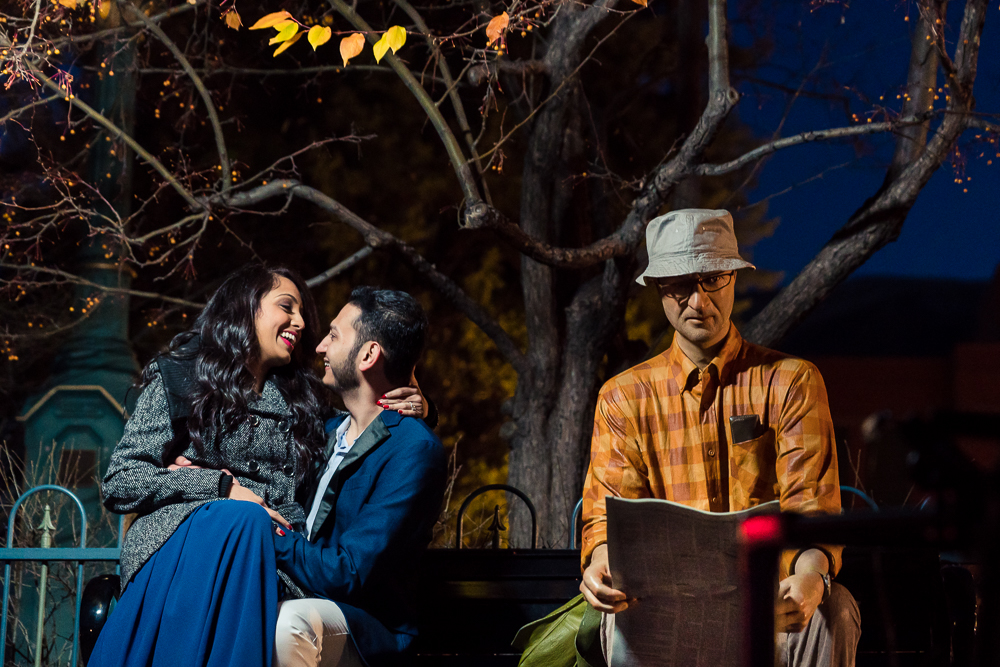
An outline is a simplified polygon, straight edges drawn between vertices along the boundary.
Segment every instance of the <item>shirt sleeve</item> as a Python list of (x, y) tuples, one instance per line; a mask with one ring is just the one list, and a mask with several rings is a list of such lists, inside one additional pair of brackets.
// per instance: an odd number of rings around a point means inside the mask
[[(818, 370), (812, 364), (799, 360), (795, 360), (800, 366), (796, 371), (778, 370), (791, 376), (780, 412), (776, 429), (777, 449), (776, 471), (780, 495), (781, 510), (806, 514), (826, 513), (839, 514), (841, 510), (841, 500), (835, 435), (825, 386)], [(830, 571), (834, 576), (840, 571), (843, 546), (817, 545), (826, 551), (831, 560)], [(781, 557), (781, 577), (787, 576), (798, 551), (788, 550)]]
[(590, 463), (583, 490), (583, 527), (581, 559), (583, 569), (589, 564), (593, 549), (607, 542), (606, 496), (634, 499), (651, 497), (648, 476), (648, 468), (641, 455), (633, 420), (628, 420), (626, 397), (622, 388), (609, 382), (601, 391), (596, 406)]

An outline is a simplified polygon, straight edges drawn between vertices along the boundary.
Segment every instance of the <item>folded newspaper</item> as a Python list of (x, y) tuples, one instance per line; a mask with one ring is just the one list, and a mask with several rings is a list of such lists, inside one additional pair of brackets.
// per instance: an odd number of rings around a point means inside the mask
[(738, 555), (737, 530), (740, 523), (752, 515), (779, 512), (777, 500), (740, 512), (713, 513), (662, 500), (649, 499), (629, 500), (608, 497), (607, 502), (609, 563), (614, 587), (636, 600), (627, 610), (615, 615), (615, 632), (610, 667), (738, 667), (740, 660), (741, 623), (738, 584)]

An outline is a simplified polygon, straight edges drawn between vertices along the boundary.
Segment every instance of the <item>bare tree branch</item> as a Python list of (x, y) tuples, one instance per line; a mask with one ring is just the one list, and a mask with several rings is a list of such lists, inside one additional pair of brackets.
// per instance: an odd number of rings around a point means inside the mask
[(695, 172), (695, 165), (740, 97), (729, 85), (726, 41), (725, 0), (711, 0), (709, 44), (711, 67), (710, 99), (697, 125), (673, 158), (657, 169), (645, 180), (640, 194), (620, 228), (613, 234), (586, 247), (574, 249), (554, 248), (529, 236), (521, 229), (498, 214), (484, 207), (472, 207), (466, 217), (470, 227), (488, 228), (496, 231), (515, 248), (538, 262), (561, 268), (584, 268), (609, 259), (631, 255), (642, 240), (646, 224), (660, 209), (678, 183)]
[(64, 280), (65, 282), (88, 287), (108, 293), (133, 296), (158, 300), (198, 309), (204, 308), (205, 304), (196, 303), (187, 300), (156, 293), (109, 286), (93, 282), (71, 273), (56, 268), (14, 264), (0, 261), (0, 268), (14, 270), (20, 273), (38, 273), (55, 276)]
[(1000, 132), (1000, 121), (990, 122), (985, 118), (979, 117), (972, 117), (967, 120), (967, 127), (979, 129), (989, 132)]
[(225, 193), (230, 189), (232, 180), (230, 163), (221, 124), (213, 101), (210, 94), (190, 63), (183, 53), (161, 28), (141, 11), (128, 2), (117, 1), (119, 8), (124, 7), (148, 30), (154, 34), (168, 49), (189, 77), (204, 102), (215, 139), (217, 151), (221, 167), (221, 191)]
[[(478, 303), (471, 298), (452, 280), (440, 272), (417, 251), (411, 246), (389, 233), (375, 227), (324, 193), (293, 180), (283, 179), (273, 181), (249, 191), (231, 195), (225, 203), (231, 206), (249, 206), (277, 196), (298, 197), (314, 204), (329, 213), (361, 234), (367, 244), (374, 249), (389, 249), (395, 251), (417, 271), (425, 276), (438, 291), (448, 299), (490, 338), (507, 361), (519, 373), (523, 372), (525, 365), (524, 355), (507, 333)], [(214, 195), (211, 201), (215, 203), (219, 195)]]
[(907, 216), (921, 190), (945, 159), (959, 137), (972, 121), (969, 115), (974, 104), (972, 93), (981, 34), (987, 5), (986, 0), (967, 0), (957, 43), (953, 80), (966, 91), (966, 95), (951, 94), (947, 107), (947, 113), (924, 151), (893, 179), (884, 183), (877, 193), (862, 205), (796, 278), (755, 317), (743, 331), (745, 338), (763, 345), (773, 345), (779, 341), (836, 286), (879, 249), (897, 237)]
[(407, 14), (424, 36), (432, 57), (436, 60), (439, 71), (447, 89), (447, 93), (457, 120), (470, 151), (470, 158), (475, 166), (480, 177), (480, 182), (486, 203), (493, 206), (487, 184), (483, 178), (484, 172), (481, 159), (477, 152), (475, 139), (466, 115), (463, 103), (458, 95), (457, 87), (446, 59), (437, 42), (423, 18), (415, 8), (406, 0), (394, 0), (397, 5)]
[(860, 136), (898, 130), (902, 128), (921, 125), (931, 118), (943, 114), (943, 109), (925, 111), (915, 116), (890, 121), (823, 130), (809, 131), (767, 143), (729, 162), (716, 165), (702, 164), (693, 170), (694, 175), (717, 176), (731, 172), (785, 148), (812, 142)]
[[(48, 88), (62, 95), (66, 101), (78, 108), (104, 128), (114, 137), (122, 140), (158, 173), (193, 207), (201, 207), (200, 203), (193, 196), (167, 168), (154, 156), (147, 151), (132, 137), (121, 129), (108, 118), (72, 94), (70, 90), (61, 86), (46, 76), (34, 66), (30, 66), (32, 73)], [(0, 35), (0, 46), (9, 47), (9, 42)]]
[[(311, 66), (291, 69), (279, 68), (251, 68), (228, 66), (223, 65), (193, 69), (204, 80), (217, 75), (244, 76), (274, 76), (278, 75), (297, 76), (304, 76), (329, 73), (374, 72), (376, 73), (395, 74), (394, 70), (389, 66), (373, 65), (351, 64), (349, 68), (339, 65), (331, 65)], [(139, 74), (177, 74), (177, 69), (162, 67), (145, 67), (138, 69)], [(445, 79), (410, 71), (414, 77), (421, 76), (432, 81), (444, 83)]]
[[(123, 25), (96, 31), (83, 35), (70, 35), (50, 41), (53, 47), (58, 47), (69, 45), (78, 45), (116, 35), (126, 29), (132, 29), (132, 25)], [(166, 19), (198, 8), (207, 4), (207, 0), (188, 0), (184, 3), (168, 9), (160, 13), (148, 17), (150, 21), (158, 23)]]
[(348, 270), (372, 254), (373, 248), (366, 246), (346, 259), (340, 262), (333, 267), (314, 277), (307, 280), (306, 285), (311, 288), (319, 285), (335, 277)]
[[(934, 94), (938, 62), (934, 39), (936, 32), (937, 21), (943, 16), (947, 0), (930, 0), (921, 8), (916, 28), (912, 37), (911, 52), (906, 88), (901, 112), (901, 116), (914, 116), (925, 112), (933, 107)], [(886, 177), (887, 182), (892, 180), (924, 150), (929, 126), (929, 122), (901, 130), (896, 145), (892, 162)]]
[[(423, 87), (398, 58), (393, 53), (386, 53), (385, 58), (422, 107), (438, 134), (444, 145), (463, 192), (466, 205), (473, 205), (482, 201), (476, 182), (456, 138), (435, 104)], [(369, 42), (374, 45), (377, 41), (374, 30), (343, 0), (330, 0), (331, 5), (343, 16), (359, 30), (364, 32)]]
[(46, 97), (37, 99), (19, 108), (13, 110), (1, 117), (0, 118), (0, 124), (4, 123), (18, 116), (22, 113), (34, 107), (47, 104), (52, 101), (62, 98), (65, 95), (61, 93)]

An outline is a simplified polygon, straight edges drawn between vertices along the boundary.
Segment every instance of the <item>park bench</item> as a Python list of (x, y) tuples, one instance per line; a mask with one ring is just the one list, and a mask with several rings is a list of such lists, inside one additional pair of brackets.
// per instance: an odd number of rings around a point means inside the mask
[[(493, 667), (517, 665), (519, 655), (509, 644), (520, 627), (549, 613), (577, 594), (580, 580), (579, 549), (529, 549), (427, 549), (416, 569), (415, 586), (421, 612), (421, 631), (410, 664), (420, 667)], [(975, 590), (967, 569), (942, 563), (936, 551), (909, 549), (852, 548), (845, 551), (843, 572), (838, 579), (854, 594), (862, 614), (862, 634), (858, 657), (858, 667), (901, 667), (966, 663), (970, 656), (975, 623)], [(12, 530), (9, 526), (7, 547), (0, 550), (0, 558), (6, 567), (2, 627), (6, 632), (8, 589), (12, 562), (67, 560), (78, 562), (81, 582), (83, 562), (117, 560), (117, 549), (36, 549), (11, 549)], [(95, 635), (94, 615), (81, 608), (82, 589), (78, 586), (73, 654), (76, 661), (80, 633)], [(36, 487), (17, 500), (16, 509), (27, 495), (45, 490), (69, 491), (56, 487)], [(97, 583), (105, 591), (113, 589), (106, 578)], [(0, 665), (3, 659), (4, 646), (0, 646)]]

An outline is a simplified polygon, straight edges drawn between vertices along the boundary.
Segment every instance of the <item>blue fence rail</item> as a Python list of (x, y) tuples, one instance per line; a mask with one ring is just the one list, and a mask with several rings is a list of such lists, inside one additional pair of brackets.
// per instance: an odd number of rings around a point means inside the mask
[[(81, 602), (83, 593), (83, 574), (84, 562), (118, 562), (120, 553), (122, 530), (124, 516), (119, 520), (118, 546), (114, 548), (100, 548), (86, 547), (87, 518), (84, 506), (76, 495), (66, 488), (55, 485), (41, 485), (25, 492), (14, 503), (9, 516), (6, 543), (0, 550), (0, 560), (4, 565), (4, 579), (2, 609), (2, 619), (0, 623), (0, 665), (6, 664), (5, 659), (12, 564), (19, 562), (77, 562), (73, 639), (70, 666), (76, 667), (79, 653), (80, 623)], [(68, 495), (79, 512), (80, 527), (78, 547), (59, 547), (45, 548), (13, 547), (14, 532), (18, 510), (31, 495), (46, 491), (62, 493)], [(39, 599), (39, 607), (44, 608), (45, 600)], [(35, 646), (36, 652), (41, 650), (41, 646)]]

